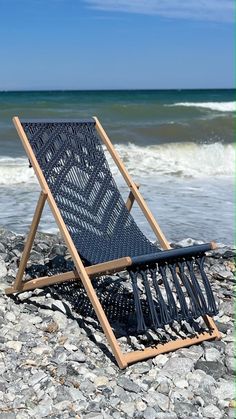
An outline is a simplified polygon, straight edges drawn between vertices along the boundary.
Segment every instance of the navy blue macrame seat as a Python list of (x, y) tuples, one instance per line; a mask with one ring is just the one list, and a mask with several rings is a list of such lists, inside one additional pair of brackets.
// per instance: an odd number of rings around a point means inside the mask
[[(203, 269), (203, 253), (194, 260), (200, 270), (203, 283), (202, 288), (195, 276), (192, 256), (186, 260), (176, 259), (168, 262), (168, 267), (165, 261), (159, 262), (158, 269), (162, 277), (165, 289), (165, 298), (156, 280), (157, 264), (152, 262), (149, 255), (156, 254), (161, 251), (158, 247), (148, 240), (139, 228), (127, 208), (112, 175), (99, 137), (95, 127), (95, 123), (93, 119), (85, 121), (22, 121), (22, 125), (28, 138), (34, 153), (78, 252), (87, 265), (92, 265), (128, 256), (137, 260), (139, 256), (147, 255), (146, 261), (129, 269), (134, 291), (135, 306), (138, 319), (138, 329), (145, 329), (145, 322), (142, 315), (137, 282), (138, 275), (142, 278), (149, 306), (152, 323), (155, 328), (162, 326), (176, 320), (195, 318), (205, 314), (214, 315), (217, 311), (209, 282)], [(181, 286), (185, 287), (190, 302), (188, 305)], [(167, 268), (172, 277), (172, 285), (168, 281)], [(151, 294), (150, 281), (152, 281), (155, 297)], [(174, 285), (177, 297), (174, 298), (172, 289)], [(175, 273), (178, 266), (179, 275)]]

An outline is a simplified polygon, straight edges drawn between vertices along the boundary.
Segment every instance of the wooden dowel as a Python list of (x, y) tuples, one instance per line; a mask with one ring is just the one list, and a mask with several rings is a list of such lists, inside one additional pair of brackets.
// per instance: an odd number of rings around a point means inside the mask
[[(129, 195), (126, 202), (126, 206), (129, 212), (130, 212), (133, 206), (135, 199), (135, 197), (132, 191), (130, 191)], [(139, 190), (140, 186), (139, 183), (138, 185), (137, 183), (136, 185)]]

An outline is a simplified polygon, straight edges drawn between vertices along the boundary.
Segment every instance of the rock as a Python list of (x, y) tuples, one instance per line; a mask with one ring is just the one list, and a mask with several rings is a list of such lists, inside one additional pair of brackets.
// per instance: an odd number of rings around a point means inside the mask
[(169, 409), (170, 402), (169, 397), (168, 397), (165, 395), (160, 393), (156, 393), (155, 396), (155, 400), (160, 409), (165, 412), (166, 411)]
[(167, 355), (159, 354), (161, 355), (159, 355), (154, 358), (153, 359), (153, 364), (156, 366), (161, 367), (166, 364), (166, 363), (168, 360), (169, 359)]
[(174, 412), (170, 412), (166, 413), (162, 412), (157, 412), (155, 418), (158, 419), (178, 419), (176, 413)]
[(107, 385), (109, 381), (107, 377), (103, 376), (99, 376), (94, 379), (94, 383), (96, 387), (105, 386)]
[(155, 410), (151, 407), (147, 407), (145, 411), (142, 414), (142, 418), (147, 419), (154, 419), (156, 418), (156, 414), (157, 414)]
[(221, 355), (219, 351), (216, 348), (212, 347), (214, 348), (210, 348), (206, 349), (205, 353), (205, 357), (206, 361), (217, 361), (221, 359)]
[(225, 364), (227, 369), (230, 374), (235, 374), (236, 369), (235, 364), (235, 358), (231, 357), (227, 357), (225, 361)]
[(123, 376), (118, 379), (118, 385), (124, 389), (130, 392), (139, 393), (140, 389), (139, 385), (138, 385), (129, 379), (124, 376)]
[(171, 373), (170, 374), (170, 376), (174, 376), (179, 375), (183, 377), (184, 376), (193, 369), (194, 365), (194, 361), (191, 359), (187, 358), (173, 357), (168, 360), (165, 364), (163, 368), (163, 371)]
[(220, 332), (226, 334), (227, 332), (231, 327), (230, 325), (226, 323), (222, 323), (222, 322), (216, 320), (215, 323), (217, 327)]
[(204, 417), (208, 418), (217, 419), (221, 419), (223, 416), (223, 412), (222, 412), (213, 404), (212, 404), (203, 408), (202, 412)]
[(47, 375), (42, 371), (38, 372), (37, 372), (30, 377), (28, 381), (29, 386), (33, 386), (40, 382), (45, 380), (47, 377)]
[(195, 345), (188, 348), (184, 348), (177, 351), (178, 355), (183, 356), (187, 358), (189, 358), (195, 362), (202, 357), (202, 356), (204, 352), (203, 348), (200, 346)]
[(206, 372), (206, 374), (208, 374), (212, 376), (213, 378), (218, 379), (224, 375), (225, 369), (223, 364), (218, 361), (202, 361), (200, 360), (196, 363), (195, 368), (196, 369), (200, 369)]
[(234, 313), (234, 306), (232, 301), (223, 301), (220, 307), (223, 310), (224, 314), (230, 317), (233, 317)]
[(121, 402), (120, 408), (122, 412), (123, 411), (126, 415), (127, 414), (128, 417), (133, 417), (135, 409), (135, 407), (134, 402), (130, 402), (126, 403)]
[(130, 392), (127, 392), (121, 387), (118, 386), (114, 388), (114, 395), (118, 397), (120, 401), (124, 402), (125, 403), (126, 403), (130, 401), (131, 401), (131, 399)]
[(86, 357), (84, 353), (77, 348), (77, 351), (76, 352), (72, 352), (69, 357), (69, 361), (70, 360), (74, 362), (82, 363), (86, 362)]
[(234, 382), (232, 381), (226, 381), (225, 379), (221, 379), (219, 383), (218, 384), (217, 388), (213, 389), (213, 395), (217, 397), (218, 399), (223, 400), (233, 400), (235, 396), (235, 391)]
[(187, 388), (189, 384), (188, 384), (187, 380), (182, 379), (178, 379), (174, 381), (175, 386), (182, 389), (185, 388)]
[(7, 270), (6, 265), (4, 260), (0, 257), (0, 279), (5, 277), (7, 274)]
[(66, 329), (68, 321), (66, 316), (62, 313), (58, 311), (57, 310), (54, 314), (53, 312), (53, 317), (54, 321), (58, 324), (59, 328), (59, 329), (63, 330)]
[(140, 412), (146, 411), (145, 410), (147, 406), (146, 403), (145, 403), (141, 400), (139, 401), (137, 401), (136, 404), (136, 409)]
[(73, 401), (84, 401), (87, 399), (83, 396), (82, 392), (78, 389), (71, 387), (68, 390), (68, 394), (72, 400)]
[(175, 248), (181, 247), (185, 247), (201, 244), (205, 243), (204, 242), (200, 240), (196, 240), (191, 238), (186, 238), (176, 243), (171, 243), (172, 246), (173, 244)]
[(51, 416), (52, 411), (53, 409), (52, 407), (53, 403), (51, 398), (47, 396), (41, 401), (40, 401), (38, 405), (32, 410), (31, 415), (32, 417), (37, 418), (42, 418)]
[(167, 381), (162, 381), (158, 386), (157, 388), (158, 392), (163, 394), (168, 395), (169, 393), (169, 385)]
[(225, 353), (227, 357), (233, 357), (234, 355), (234, 343), (232, 342), (233, 343), (228, 343), (225, 349)]
[(77, 346), (74, 345), (69, 343), (67, 340), (64, 345), (64, 348), (67, 350), (73, 352), (71, 351), (76, 351), (78, 350)]
[(175, 404), (175, 412), (177, 415), (178, 419), (186, 419), (195, 415), (197, 411), (196, 412), (196, 408), (191, 402), (191, 404), (189, 403), (176, 401)]
[(6, 341), (6, 346), (11, 349), (12, 349), (17, 353), (19, 353), (21, 350), (22, 346), (22, 342), (16, 341), (8, 341), (7, 343)]

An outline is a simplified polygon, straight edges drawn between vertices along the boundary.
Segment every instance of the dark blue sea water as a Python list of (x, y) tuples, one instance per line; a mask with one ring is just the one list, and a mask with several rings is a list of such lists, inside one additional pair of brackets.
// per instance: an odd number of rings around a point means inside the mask
[[(170, 91), (94, 91), (0, 92), (0, 224), (19, 232), (27, 232), (38, 193), (38, 187), (33, 171), (29, 169), (23, 148), (11, 121), (14, 115), (24, 118), (86, 118), (95, 115), (99, 118), (135, 180), (141, 184), (141, 189), (158, 221), (169, 239), (174, 240), (189, 236), (199, 239), (233, 242), (233, 212), (234, 136), (235, 90), (202, 90)], [(41, 230), (54, 231), (56, 227), (48, 209), (40, 226)], [(143, 230), (154, 240), (153, 234), (138, 210), (134, 208), (134, 213)], [(128, 193), (116, 168), (112, 164), (112, 169), (124, 195)]]

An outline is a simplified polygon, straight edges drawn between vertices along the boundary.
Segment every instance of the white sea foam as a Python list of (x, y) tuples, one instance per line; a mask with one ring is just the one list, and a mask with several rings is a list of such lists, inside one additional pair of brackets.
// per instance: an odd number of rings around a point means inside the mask
[(169, 175), (183, 177), (228, 176), (233, 175), (234, 171), (234, 163), (235, 159), (234, 148), (232, 144), (224, 145), (222, 143), (204, 144), (198, 144), (197, 143), (173, 143), (144, 147), (137, 146), (133, 144), (125, 145), (117, 145), (117, 148), (125, 164), (133, 175), (142, 177), (164, 175)]
[[(173, 143), (143, 147), (132, 144), (117, 144), (116, 148), (121, 156), (127, 168), (134, 177), (143, 177), (166, 176), (191, 177), (197, 178), (202, 177), (231, 176), (234, 172), (234, 163), (235, 157), (234, 152), (234, 148), (232, 144), (224, 145), (221, 143), (207, 144), (185, 143)], [(16, 158), (2, 157), (0, 160), (0, 185), (12, 185), (29, 183), (33, 184), (37, 182), (33, 169), (28, 167), (28, 160), (25, 158)], [(111, 165), (113, 173), (117, 172), (113, 162), (109, 156), (107, 156)]]
[(37, 183), (33, 170), (29, 168), (28, 160), (25, 158), (0, 157), (0, 185), (10, 185), (28, 183)]
[(174, 106), (191, 107), (203, 108), (217, 111), (222, 112), (232, 112), (236, 111), (236, 102), (232, 101), (229, 102), (182, 102), (176, 103), (172, 105), (165, 105), (170, 107)]

